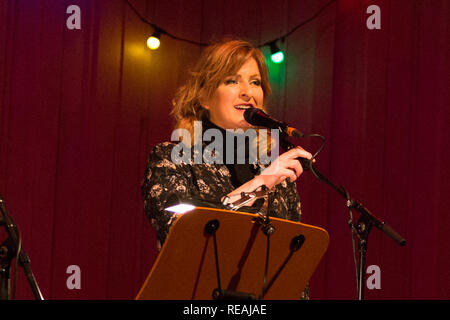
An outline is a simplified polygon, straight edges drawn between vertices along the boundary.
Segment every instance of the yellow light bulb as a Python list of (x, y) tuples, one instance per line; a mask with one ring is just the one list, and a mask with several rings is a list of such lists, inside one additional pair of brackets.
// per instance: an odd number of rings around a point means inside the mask
[(147, 41), (147, 45), (151, 50), (155, 50), (159, 48), (160, 44), (160, 40), (156, 37), (153, 36), (149, 37)]

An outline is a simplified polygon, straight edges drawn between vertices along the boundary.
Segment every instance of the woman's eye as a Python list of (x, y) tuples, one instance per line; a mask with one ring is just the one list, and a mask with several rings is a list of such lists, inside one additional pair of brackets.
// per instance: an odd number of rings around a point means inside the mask
[(229, 85), (230, 84), (235, 84), (238, 82), (234, 79), (227, 79), (226, 81), (225, 79), (225, 84)]
[(251, 84), (258, 86), (262, 85), (261, 84), (261, 81), (259, 80), (255, 80), (251, 81)]

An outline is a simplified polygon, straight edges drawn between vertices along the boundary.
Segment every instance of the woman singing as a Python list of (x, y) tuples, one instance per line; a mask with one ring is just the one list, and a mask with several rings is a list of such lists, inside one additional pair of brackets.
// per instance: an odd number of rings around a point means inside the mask
[[(174, 214), (165, 210), (173, 199), (202, 199), (206, 201), (220, 203), (225, 196), (229, 197), (229, 203), (240, 199), (242, 192), (252, 192), (264, 186), (270, 190), (267, 200), (259, 199), (238, 211), (257, 212), (264, 209), (271, 216), (299, 222), (301, 214), (300, 203), (295, 182), (304, 170), (296, 158), (301, 157), (309, 159), (313, 156), (299, 146), (281, 154), (269, 164), (263, 164), (259, 161), (250, 161), (247, 152), (244, 161), (236, 161), (236, 153), (231, 158), (226, 155), (242, 146), (235, 145), (233, 150), (227, 149), (224, 137), (224, 148), (218, 148), (223, 160), (216, 163), (204, 161), (174, 161), (174, 149), (178, 143), (166, 142), (156, 145), (150, 153), (142, 186), (142, 194), (146, 214), (155, 229), (159, 247), (164, 243), (170, 228), (176, 217)], [(205, 147), (206, 143), (198, 140), (199, 135), (194, 132), (195, 124), (201, 124), (202, 133), (214, 128), (227, 137), (227, 131), (242, 132), (254, 129), (244, 118), (246, 108), (253, 107), (264, 109), (271, 90), (268, 80), (268, 70), (262, 52), (245, 41), (234, 40), (217, 44), (206, 48), (184, 85), (179, 89), (173, 102), (174, 107), (172, 113), (176, 120), (176, 129), (182, 129), (190, 134), (191, 139), (185, 137), (181, 143), (191, 147), (198, 142)], [(245, 146), (248, 151), (257, 141), (247, 141)], [(229, 158), (235, 161), (224, 161)]]

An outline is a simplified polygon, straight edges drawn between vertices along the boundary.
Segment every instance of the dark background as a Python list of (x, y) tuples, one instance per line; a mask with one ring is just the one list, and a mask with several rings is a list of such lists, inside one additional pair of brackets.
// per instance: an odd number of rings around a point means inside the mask
[[(19, 226), (36, 277), (45, 299), (134, 299), (157, 255), (154, 232), (144, 215), (140, 191), (147, 156), (153, 144), (169, 140), (173, 124), (169, 115), (173, 93), (183, 81), (188, 67), (196, 61), (203, 47), (163, 36), (160, 49), (151, 53), (144, 43), (153, 30), (138, 17), (123, 0), (21, 0), (0, 0), (0, 190), (10, 214)], [(318, 16), (278, 43), (287, 56), (282, 65), (269, 64), (273, 93), (268, 109), (272, 115), (306, 132), (319, 133), (327, 138), (326, 146), (317, 159), (317, 168), (337, 184), (345, 186), (354, 198), (362, 200), (373, 213), (383, 219), (407, 239), (407, 245), (401, 248), (375, 228), (370, 235), (367, 265), (379, 265), (381, 272), (381, 290), (365, 290), (368, 299), (448, 299), (450, 295), (450, 249), (448, 238), (450, 228), (450, 142), (449, 135), (450, 101), (449, 97), (450, 71), (449, 37), (450, 0), (334, 0), (320, 12), (329, 0), (227, 1), (183, 0), (170, 1), (132, 0), (132, 4), (149, 21), (180, 37), (207, 43), (229, 36), (242, 38), (259, 45), (282, 36), (320, 11)], [(306, 172), (297, 183), (303, 206), (303, 222), (324, 228), (330, 233), (330, 247), (310, 282), (312, 299), (352, 299), (356, 297), (355, 278), (347, 210), (342, 199), (332, 190)], [(381, 30), (368, 30), (366, 8), (373, 3), (381, 8)], [(74, 4), (81, 8), (81, 30), (68, 30), (66, 7)], [(68, 290), (66, 284), (70, 264), (81, 268), (81, 289)], [(17, 299), (34, 298), (20, 269), (18, 275)], [(312, 152), (319, 146), (313, 139), (297, 142)], [(262, 47), (264, 54), (269, 57), (269, 47)]]

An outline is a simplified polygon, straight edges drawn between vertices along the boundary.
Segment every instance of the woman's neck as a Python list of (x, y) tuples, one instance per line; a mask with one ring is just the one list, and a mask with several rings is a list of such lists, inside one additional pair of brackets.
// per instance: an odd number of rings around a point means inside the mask
[[(222, 138), (223, 143), (221, 147), (222, 147), (222, 152), (219, 151), (219, 153), (223, 153), (223, 162), (226, 163), (226, 156), (227, 150), (233, 150), (234, 156), (233, 164), (242, 163), (242, 160), (237, 162), (237, 156), (243, 153), (245, 163), (248, 163), (249, 157), (249, 145), (250, 147), (249, 138), (244, 135), (244, 134), (231, 129), (227, 130), (220, 127), (208, 119), (204, 119), (202, 122), (203, 130), (203, 134), (209, 129), (216, 129), (220, 131)], [(245, 146), (242, 145), (241, 141), (245, 141)], [(240, 152), (239, 154), (238, 149), (241, 149)], [(242, 148), (243, 147), (246, 149), (242, 150)]]

